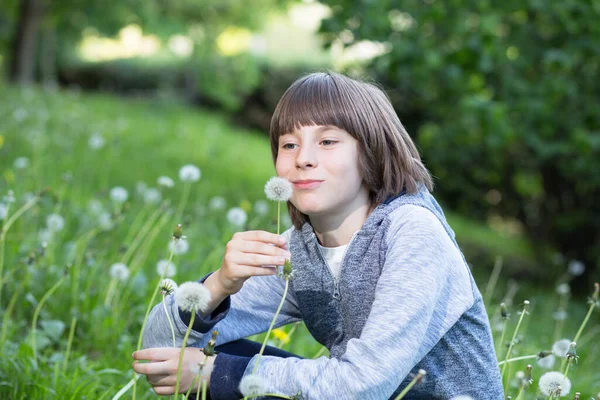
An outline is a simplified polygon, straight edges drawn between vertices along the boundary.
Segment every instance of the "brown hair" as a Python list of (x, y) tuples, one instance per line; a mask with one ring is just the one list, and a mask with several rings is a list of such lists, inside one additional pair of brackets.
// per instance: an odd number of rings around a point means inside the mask
[[(373, 206), (385, 201), (390, 195), (398, 195), (404, 187), (410, 194), (418, 191), (417, 184), (422, 183), (432, 192), (434, 183), (429, 172), (422, 162), (417, 149), (394, 110), (386, 93), (374, 83), (355, 79), (333, 72), (315, 72), (299, 78), (288, 88), (279, 101), (272, 117), (270, 128), (270, 139), (273, 161), (277, 160), (279, 136), (298, 130), (303, 126), (322, 125), (333, 125), (346, 131), (359, 142), (359, 165)], [(289, 214), (295, 227), (299, 229), (309, 218), (288, 201)]]

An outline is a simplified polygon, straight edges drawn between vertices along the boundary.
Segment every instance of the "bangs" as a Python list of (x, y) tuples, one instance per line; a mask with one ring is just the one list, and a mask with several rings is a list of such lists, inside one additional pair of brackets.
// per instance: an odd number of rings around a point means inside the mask
[(348, 78), (326, 73), (314, 73), (296, 81), (284, 94), (275, 109), (271, 122), (270, 131), (271, 144), (273, 156), (275, 161), (278, 150), (278, 140), (280, 136), (298, 130), (303, 126), (324, 125), (333, 125), (348, 132), (355, 138), (360, 129), (360, 114), (356, 111), (365, 108), (361, 106), (368, 106), (361, 101), (364, 97), (360, 96), (361, 88)]

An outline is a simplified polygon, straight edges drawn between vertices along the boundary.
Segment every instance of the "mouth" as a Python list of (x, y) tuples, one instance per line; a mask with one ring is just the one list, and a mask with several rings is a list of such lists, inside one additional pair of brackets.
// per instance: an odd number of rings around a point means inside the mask
[(295, 188), (300, 189), (313, 189), (319, 187), (320, 185), (323, 181), (319, 180), (296, 180), (298, 181), (293, 181), (293, 184)]

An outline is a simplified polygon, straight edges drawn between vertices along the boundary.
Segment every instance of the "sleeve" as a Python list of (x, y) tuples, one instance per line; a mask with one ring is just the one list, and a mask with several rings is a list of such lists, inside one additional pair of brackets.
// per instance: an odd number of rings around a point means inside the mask
[[(388, 230), (386, 259), (377, 286), (372, 308), (360, 337), (349, 340), (344, 354), (338, 359), (323, 357), (312, 360), (293, 358), (262, 357), (257, 372), (264, 380), (267, 392), (292, 396), (300, 391), (305, 399), (343, 398), (348, 399), (386, 399), (390, 397), (417, 363), (429, 352), (460, 317), (474, 302), (470, 274), (459, 250), (447, 234), (440, 222), (431, 212), (418, 206), (406, 205), (400, 207), (390, 215), (390, 226)], [(244, 376), (251, 374), (257, 356), (248, 363)]]
[[(194, 347), (204, 347), (210, 338), (212, 330), (216, 329), (219, 333), (215, 344), (219, 345), (242, 338), (267, 331), (283, 295), (285, 282), (273, 274), (272, 276), (254, 276), (247, 280), (239, 292), (226, 298), (213, 312), (210, 316), (203, 318), (201, 314), (197, 312), (187, 345)], [(162, 302), (155, 306), (151, 312), (143, 336), (143, 348), (156, 347), (172, 347), (172, 337), (169, 323), (171, 319), (175, 331), (176, 345), (180, 347), (192, 315), (181, 311), (175, 302), (173, 295), (169, 295), (164, 300), (166, 307), (166, 312)], [(288, 290), (285, 302), (275, 324), (278, 327), (301, 320), (301, 316), (292, 293)], [(198, 282), (204, 282), (212, 272), (202, 278)], [(289, 239), (290, 231), (286, 231), (284, 235)]]

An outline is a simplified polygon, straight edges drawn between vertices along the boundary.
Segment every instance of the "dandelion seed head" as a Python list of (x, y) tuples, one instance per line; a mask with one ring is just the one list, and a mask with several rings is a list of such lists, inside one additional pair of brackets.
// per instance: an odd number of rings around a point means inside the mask
[(207, 307), (211, 297), (210, 292), (203, 284), (196, 282), (185, 282), (179, 286), (175, 292), (175, 300), (180, 309), (184, 311), (192, 312), (205, 310)]
[(259, 395), (265, 392), (265, 383), (262, 377), (256, 374), (252, 374), (243, 377), (240, 383), (239, 388), (242, 395), (246, 397), (255, 396)]
[(159, 286), (161, 294), (165, 296), (172, 294), (177, 288), (178, 286), (175, 281), (172, 280), (172, 279), (166, 278), (160, 282)]
[(179, 171), (179, 177), (181, 181), (186, 182), (195, 182), (199, 180), (201, 176), (201, 172), (199, 168), (194, 165), (190, 164), (186, 165), (184, 165)]
[(551, 371), (546, 373), (540, 377), (539, 382), (539, 389), (544, 395), (549, 396), (557, 393), (560, 387), (561, 389), (560, 393), (561, 397), (563, 397), (570, 393), (571, 388), (571, 384), (570, 380), (561, 373), (555, 371)]
[(15, 169), (26, 169), (29, 165), (30, 163), (28, 158), (26, 157), (19, 157), (15, 159), (13, 165)]
[(575, 260), (571, 260), (568, 265), (568, 272), (573, 276), (579, 276), (583, 274), (585, 270), (585, 266), (581, 261)]
[(163, 260), (158, 261), (156, 268), (156, 270), (159, 276), (163, 276), (167, 278), (170, 278), (176, 275), (176, 267), (173, 263), (163, 259)]
[(264, 200), (258, 200), (254, 205), (254, 209), (255, 213), (261, 216), (265, 216), (269, 211), (269, 204)]
[(51, 230), (47, 229), (41, 229), (38, 233), (38, 234), (40, 241), (45, 242), (49, 242), (51, 239), (53, 235), (53, 233)]
[(8, 208), (6, 204), (0, 203), (0, 220), (4, 220), (7, 216), (8, 212)]
[(170, 188), (174, 187), (175, 183), (170, 177), (166, 176), (160, 176), (157, 180), (157, 184), (160, 186), (168, 188)]
[(10, 203), (14, 203), (15, 202), (15, 198), (14, 193), (12, 190), (8, 190), (7, 194), (4, 198), (4, 202), (8, 204)]
[(227, 212), (227, 216), (226, 217), (228, 221), (231, 225), (233, 225), (236, 227), (243, 227), (247, 220), (247, 214), (242, 208), (238, 207), (233, 207)]
[(117, 186), (118, 187), (113, 187), (110, 191), (110, 197), (113, 202), (118, 203), (124, 203), (128, 198), (128, 192), (125, 188)]
[(172, 240), (170, 241), (168, 247), (170, 253), (172, 250), (175, 255), (179, 255), (186, 254), (189, 250), (189, 243), (185, 240), (182, 239), (178, 240)]
[(130, 272), (128, 268), (125, 264), (121, 263), (115, 263), (113, 264), (112, 264), (109, 271), (111, 278), (116, 279), (122, 281), (128, 279)]
[(99, 225), (102, 230), (107, 231), (113, 228), (114, 225), (111, 214), (107, 212), (101, 212), (98, 216), (97, 220)]
[(53, 213), (53, 214), (48, 215), (47, 220), (46, 218), (47, 229), (52, 232), (57, 232), (61, 231), (64, 227), (65, 222), (64, 221), (63, 217), (58, 214)]
[(225, 208), (226, 206), (226, 201), (223, 197), (219, 196), (215, 196), (210, 199), (209, 204), (209, 209), (214, 210), (221, 210)]
[(98, 133), (93, 133), (90, 137), (88, 141), (88, 146), (92, 149), (94, 150), (98, 150), (104, 147), (105, 143), (105, 139), (102, 135)]
[(567, 339), (561, 339), (554, 343), (552, 347), (552, 351), (554, 355), (558, 357), (565, 358), (569, 349), (571, 342), (571, 340)]
[(553, 319), (558, 321), (562, 321), (567, 319), (568, 315), (566, 311), (564, 310), (558, 310), (553, 313)]
[(162, 197), (160, 192), (158, 189), (154, 188), (149, 188), (144, 191), (143, 195), (144, 201), (147, 204), (157, 204), (161, 201)]
[(293, 189), (291, 182), (284, 178), (278, 177), (273, 177), (265, 184), (265, 193), (268, 199), (275, 201), (288, 201), (292, 195)]
[(541, 368), (545, 369), (549, 369), (553, 367), (555, 363), (556, 359), (554, 355), (549, 355), (547, 356), (542, 358), (538, 358), (537, 361), (537, 365)]
[(570, 293), (570, 288), (569, 284), (565, 283), (561, 283), (563, 284), (559, 284), (556, 289), (556, 292), (561, 295), (565, 295)]
[(143, 181), (138, 181), (136, 184), (136, 191), (138, 194), (143, 196), (148, 187), (148, 185)]
[(101, 201), (97, 199), (91, 199), (88, 203), (88, 209), (92, 214), (97, 215), (98, 215), (104, 211), (104, 208)]

